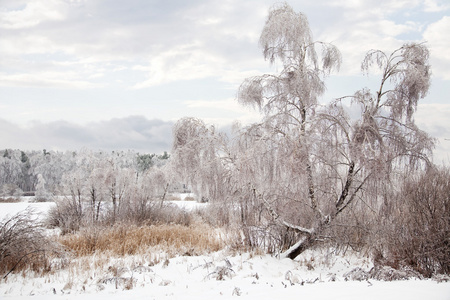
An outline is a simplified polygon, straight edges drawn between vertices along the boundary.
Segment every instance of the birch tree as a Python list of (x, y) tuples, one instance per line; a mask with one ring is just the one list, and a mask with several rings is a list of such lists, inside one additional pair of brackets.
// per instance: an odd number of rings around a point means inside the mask
[[(433, 140), (415, 125), (413, 116), (419, 100), (426, 95), (430, 82), (429, 50), (422, 44), (406, 44), (390, 54), (377, 50), (369, 51), (362, 64), (362, 70), (367, 73), (374, 66), (381, 70), (380, 85), (373, 94), (368, 88), (357, 92), (353, 96), (340, 98), (325, 107), (319, 105), (317, 99), (325, 90), (324, 78), (332, 71), (339, 69), (341, 57), (337, 48), (333, 45), (313, 40), (306, 16), (295, 12), (286, 3), (271, 8), (260, 38), (260, 44), (265, 59), (281, 65), (281, 71), (278, 75), (268, 74), (246, 79), (239, 88), (238, 99), (240, 103), (258, 108), (264, 115), (263, 121), (242, 131), (242, 138), (252, 142), (244, 151), (258, 151), (247, 163), (248, 182), (252, 185), (257, 200), (265, 206), (273, 222), (296, 232), (298, 241), (282, 255), (292, 259), (321, 239), (324, 232), (340, 214), (352, 205), (369, 182), (386, 178), (394, 167), (403, 164), (414, 168), (426, 159), (433, 146)], [(356, 121), (347, 116), (345, 105), (359, 105), (360, 116)]]
[[(318, 98), (325, 92), (325, 79), (341, 65), (341, 54), (334, 45), (314, 40), (306, 16), (296, 12), (285, 3), (271, 7), (259, 41), (264, 58), (281, 70), (278, 74), (265, 74), (245, 79), (237, 91), (237, 102), (259, 110), (263, 115), (261, 122), (242, 128), (238, 125), (230, 140), (198, 119), (184, 118), (175, 125), (172, 163), (199, 195), (207, 195), (214, 204), (228, 205), (228, 213), (238, 214), (243, 228), (258, 227), (257, 241), (264, 234), (278, 240), (278, 247), (284, 250), (283, 257), (294, 259), (305, 250), (324, 238), (329, 230), (344, 213), (350, 210), (373, 189), (373, 202), (364, 205), (379, 205), (375, 186), (390, 185), (392, 174), (429, 166), (434, 141), (414, 124), (414, 115), (419, 100), (426, 96), (430, 83), (429, 52), (424, 44), (409, 43), (390, 53), (377, 50), (370, 50), (362, 61), (362, 73), (369, 74), (375, 68), (379, 69), (380, 83), (372, 92), (368, 87), (358, 91), (353, 95), (339, 98), (326, 105), (318, 104)], [(347, 107), (355, 107), (359, 114), (350, 118)], [(270, 230), (275, 227), (285, 231), (277, 237)], [(376, 212), (377, 207), (370, 208)]]
[[(230, 210), (235, 211), (239, 207), (240, 219), (243, 225), (256, 224), (263, 227), (278, 226), (296, 233), (296, 243), (282, 255), (293, 259), (323, 237), (324, 233), (344, 211), (348, 210), (360, 197), (366, 186), (380, 181), (388, 181), (393, 168), (414, 168), (427, 161), (427, 155), (433, 146), (433, 140), (415, 126), (413, 116), (419, 100), (426, 95), (430, 82), (430, 68), (428, 64), (428, 51), (423, 44), (407, 44), (390, 54), (377, 50), (369, 51), (362, 64), (363, 72), (368, 73), (373, 66), (381, 70), (380, 84), (373, 93), (368, 89), (364, 89), (351, 96), (337, 99), (327, 106), (319, 105), (317, 98), (325, 91), (325, 79), (332, 71), (340, 69), (341, 57), (337, 48), (330, 44), (314, 41), (306, 18), (303, 14), (294, 12), (286, 3), (272, 7), (261, 35), (260, 43), (265, 59), (281, 68), (280, 74), (266, 74), (249, 78), (242, 83), (238, 91), (238, 100), (241, 104), (252, 106), (260, 110), (264, 116), (261, 122), (239, 130), (239, 134), (230, 142), (198, 119), (183, 119), (174, 127), (174, 161), (184, 172), (197, 193), (231, 204)], [(345, 108), (352, 105), (358, 106), (360, 115), (356, 120), (349, 117)]]

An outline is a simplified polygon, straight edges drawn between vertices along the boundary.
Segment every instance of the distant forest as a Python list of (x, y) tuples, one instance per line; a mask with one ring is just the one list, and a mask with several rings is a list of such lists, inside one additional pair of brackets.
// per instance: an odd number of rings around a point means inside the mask
[(0, 197), (19, 197), (25, 195), (34, 195), (36, 191), (40, 189), (46, 196), (64, 194), (64, 185), (76, 174), (80, 175), (87, 180), (92, 174), (94, 170), (102, 169), (106, 175), (109, 171), (128, 170), (138, 176), (153, 167), (161, 167), (165, 165), (170, 156), (167, 152), (160, 154), (143, 154), (133, 151), (116, 151), (108, 152), (84, 150), (76, 151), (64, 151), (66, 152), (44, 150), (40, 151), (24, 151), (17, 149), (0, 150)]

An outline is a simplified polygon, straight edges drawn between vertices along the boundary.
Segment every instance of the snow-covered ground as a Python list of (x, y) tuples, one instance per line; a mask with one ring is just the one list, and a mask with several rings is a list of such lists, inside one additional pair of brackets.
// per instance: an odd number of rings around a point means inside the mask
[(207, 203), (201, 203), (194, 201), (180, 201), (176, 200), (174, 201), (168, 201), (171, 203), (175, 204), (179, 207), (187, 211), (192, 211), (196, 209), (201, 209), (205, 207), (206, 207)]
[[(86, 300), (109, 299), (227, 299), (234, 298), (263, 300), (268, 299), (343, 299), (347, 300), (360, 299), (423, 299), (450, 300), (450, 282), (438, 283), (432, 280), (412, 280), (387, 282), (374, 280), (354, 281), (345, 281), (345, 274), (357, 267), (367, 271), (373, 266), (369, 258), (356, 254), (337, 255), (329, 250), (308, 251), (295, 261), (250, 253), (241, 254), (224, 250), (202, 256), (182, 256), (166, 259), (165, 254), (148, 251), (150, 255), (140, 256), (128, 256), (124, 258), (112, 258), (102, 255), (76, 259), (71, 262), (70, 267), (40, 277), (32, 274), (10, 274), (6, 280), (0, 280), (0, 299), (82, 299)], [(44, 212), (52, 203), (0, 203), (0, 216), (17, 212), (31, 205), (38, 211)]]
[[(98, 269), (76, 272), (69, 270), (39, 278), (23, 278), (20, 274), (9, 277), (7, 281), (0, 284), (0, 297), (11, 297), (15, 299), (25, 299), (33, 295), (32, 299), (96, 299), (225, 299), (237, 297), (244, 299), (344, 299), (348, 300), (359, 299), (423, 299), (446, 300), (450, 299), (450, 283), (440, 283), (430, 280), (416, 280), (385, 282), (372, 280), (366, 281), (345, 281), (344, 274), (353, 268), (358, 266), (368, 270), (371, 266), (367, 259), (354, 256), (342, 257), (315, 251), (307, 253), (300, 261), (282, 260), (266, 255), (252, 255), (247, 253), (233, 256), (227, 250), (206, 256), (191, 257), (183, 256), (161, 261), (152, 267), (145, 263), (137, 263), (138, 258), (129, 257), (119, 260), (113, 260), (102, 271)], [(95, 256), (91, 259), (91, 265), (95, 264)]]
[(18, 213), (27, 209), (32, 209), (33, 213), (38, 217), (42, 219), (46, 214), (51, 207), (56, 204), (53, 202), (41, 202), (35, 203), (26, 201), (29, 199), (25, 201), (14, 203), (0, 203), (0, 220), (6, 217), (10, 217)]

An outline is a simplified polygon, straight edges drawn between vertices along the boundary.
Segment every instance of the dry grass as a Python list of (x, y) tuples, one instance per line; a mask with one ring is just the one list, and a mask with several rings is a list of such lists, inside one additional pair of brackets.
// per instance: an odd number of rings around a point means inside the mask
[(218, 237), (217, 233), (213, 228), (203, 224), (197, 224), (189, 226), (176, 225), (140, 226), (125, 224), (119, 224), (108, 228), (87, 228), (73, 234), (69, 234), (58, 238), (60, 243), (79, 257), (89, 255), (101, 253), (107, 253), (111, 255), (122, 256), (148, 253), (150, 248), (158, 248), (172, 255), (197, 255), (220, 250), (224, 247), (224, 243)]

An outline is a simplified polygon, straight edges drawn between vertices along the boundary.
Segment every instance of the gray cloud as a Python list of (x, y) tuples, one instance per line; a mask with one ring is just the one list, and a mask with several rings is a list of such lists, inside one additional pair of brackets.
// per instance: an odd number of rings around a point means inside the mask
[(172, 127), (173, 123), (154, 119), (153, 121), (141, 116), (132, 116), (124, 118), (117, 118), (106, 121), (96, 122), (85, 125), (79, 125), (63, 121), (59, 121), (46, 123), (36, 122), (32, 123), (30, 127), (24, 128), (20, 127), (10, 122), (0, 119), (0, 141), (8, 141), (6, 145), (0, 142), (0, 148), (16, 148), (24, 150), (49, 149), (60, 150), (76, 150), (82, 148), (87, 148), (95, 150), (126, 150), (130, 149), (142, 152), (160, 153), (164, 151), (170, 151), (171, 147), (172, 133)]

